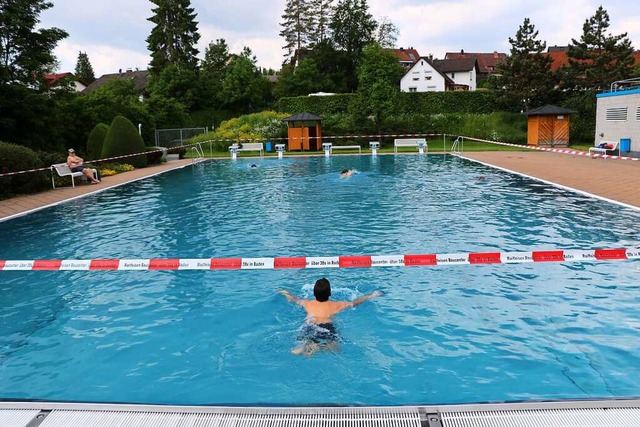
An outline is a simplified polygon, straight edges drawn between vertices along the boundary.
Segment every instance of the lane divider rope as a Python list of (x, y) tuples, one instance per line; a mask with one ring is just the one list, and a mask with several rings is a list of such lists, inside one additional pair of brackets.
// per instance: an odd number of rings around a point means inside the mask
[(49, 271), (72, 270), (103, 271), (108, 270), (257, 270), (284, 269), (362, 268), (385, 267), (414, 267), (464, 265), (511, 264), (530, 263), (561, 262), (593, 262), (631, 260), (640, 259), (640, 248), (628, 248), (584, 250), (553, 250), (522, 252), (502, 252), (435, 254), (377, 255), (310, 257), (240, 258), (165, 259), (101, 259), (79, 260), (0, 260), (0, 271)]

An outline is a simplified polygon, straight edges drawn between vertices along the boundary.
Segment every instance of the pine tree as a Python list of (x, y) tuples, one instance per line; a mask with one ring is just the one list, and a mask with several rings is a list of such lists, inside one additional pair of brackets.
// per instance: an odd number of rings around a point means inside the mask
[(149, 20), (155, 24), (147, 41), (152, 58), (150, 68), (152, 75), (158, 76), (163, 69), (170, 65), (195, 70), (198, 64), (198, 51), (196, 47), (200, 37), (195, 19), (197, 15), (191, 5), (190, 0), (151, 0), (157, 7), (152, 10), (154, 14)]
[(511, 45), (510, 55), (503, 62), (498, 65), (498, 76), (496, 82), (496, 94), (498, 102), (508, 110), (525, 111), (533, 107), (537, 107), (550, 102), (555, 84), (550, 68), (552, 59), (542, 53), (546, 50), (546, 43), (537, 39), (538, 32), (528, 18), (525, 18), (523, 23), (519, 28), (514, 38), (508, 38)]
[(375, 32), (378, 25), (368, 10), (368, 5), (366, 0), (339, 0), (330, 27), (332, 31), (332, 39), (336, 46), (346, 54), (347, 62), (347, 70), (346, 68), (348, 90), (354, 91), (357, 87), (357, 80), (356, 71), (361, 61), (365, 45), (366, 46), (375, 40)]
[(291, 59), (297, 52), (300, 53), (302, 48), (306, 48), (309, 42), (311, 33), (313, 26), (313, 18), (311, 14), (310, 0), (287, 0), (284, 13), (282, 16), (283, 21), (279, 24), (282, 28), (279, 35), (284, 38), (286, 43), (283, 47), (287, 52), (284, 56)]
[(331, 18), (334, 12), (333, 0), (311, 0), (310, 4), (311, 8), (312, 27), (309, 36), (309, 41), (312, 46), (318, 45), (326, 40), (330, 37), (330, 30), (329, 26), (331, 21)]
[(53, 71), (57, 64), (53, 51), (58, 42), (68, 36), (66, 32), (57, 28), (37, 28), (40, 13), (52, 7), (52, 3), (41, 0), (2, 0), (0, 4), (0, 84), (11, 83), (33, 84), (44, 73)]
[(583, 25), (583, 33), (579, 41), (573, 39), (568, 49), (569, 68), (565, 70), (564, 80), (568, 89), (581, 90), (588, 90), (596, 92), (608, 89), (613, 82), (631, 77), (633, 72), (634, 59), (632, 55), (633, 51), (632, 45), (626, 33), (615, 36), (606, 33), (609, 26), (609, 14), (601, 5), (592, 17), (588, 18)]
[(93, 69), (86, 52), (79, 52), (77, 63), (75, 69), (75, 77), (86, 85), (90, 84), (96, 80)]

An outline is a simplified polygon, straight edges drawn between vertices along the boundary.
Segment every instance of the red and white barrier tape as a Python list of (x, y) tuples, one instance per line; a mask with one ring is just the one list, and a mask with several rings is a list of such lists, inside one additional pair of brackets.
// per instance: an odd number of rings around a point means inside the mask
[(540, 151), (544, 151), (558, 153), (596, 158), (600, 157), (606, 159), (629, 160), (636, 161), (640, 160), (640, 158), (602, 154), (599, 153), (595, 154), (588, 152), (576, 150), (543, 147), (514, 144), (470, 137), (462, 137), (462, 138), (473, 141), (484, 142), (493, 144), (527, 149)]
[[(614, 159), (638, 161), (640, 158), (607, 155), (605, 154), (593, 154), (589, 152), (574, 150), (539, 147), (533, 147), (526, 145), (515, 144), (470, 137), (461, 137), (468, 140), (526, 149), (559, 153), (589, 157), (596, 158)], [(405, 133), (403, 134), (342, 135), (330, 135), (315, 137), (308, 137), (311, 139), (317, 138), (328, 139), (361, 139), (411, 137), (431, 137), (448, 136), (453, 138), (457, 135), (441, 134), (413, 133)], [(155, 150), (132, 154), (88, 161), (85, 163), (96, 163), (142, 155), (154, 152), (158, 152), (163, 150)], [(215, 142), (230, 142), (237, 143), (239, 139), (219, 139), (215, 140), (207, 140), (196, 143), (174, 147), (168, 149), (178, 149), (192, 147), (196, 145)], [(24, 174), (34, 172), (50, 170), (52, 167), (39, 168), (14, 172), (0, 173), (0, 177), (10, 176)], [(267, 141), (294, 140), (298, 138), (278, 137), (272, 138), (261, 138), (260, 141)], [(250, 141), (256, 141), (255, 139)]]
[(240, 258), (172, 259), (119, 259), (65, 260), (0, 260), (0, 271), (22, 271), (26, 270), (41, 271), (76, 270), (102, 271), (107, 270), (244, 270), (289, 269), (354, 268), (389, 267), (413, 267), (451, 265), (511, 264), (549, 262), (590, 262), (640, 259), (640, 248), (621, 248), (619, 249), (572, 250), (555, 250), (524, 252), (499, 252), (444, 254), (382, 255), (311, 257)]

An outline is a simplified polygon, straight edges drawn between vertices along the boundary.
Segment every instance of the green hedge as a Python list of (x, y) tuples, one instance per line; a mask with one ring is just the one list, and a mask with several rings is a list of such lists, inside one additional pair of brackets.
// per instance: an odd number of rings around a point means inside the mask
[(109, 129), (109, 125), (102, 123), (98, 123), (93, 129), (89, 135), (87, 143), (87, 154), (89, 159), (94, 160), (100, 159), (102, 153), (103, 145), (104, 141)]
[[(112, 122), (104, 141), (102, 153), (102, 158), (107, 158), (139, 153), (143, 153), (147, 150), (142, 139), (133, 123), (123, 116), (116, 116)], [(147, 156), (145, 154), (137, 156), (123, 158), (120, 162), (130, 164), (137, 168), (142, 168), (147, 166)]]
[[(446, 92), (431, 92), (409, 93), (404, 92), (400, 94), (400, 114), (427, 114), (462, 113), (487, 114), (498, 111), (493, 101), (493, 94), (488, 91), (448, 91)], [(350, 105), (355, 99), (355, 94), (337, 94), (325, 96), (309, 96), (281, 98), (276, 102), (275, 109), (280, 112), (293, 113), (307, 112), (321, 116), (326, 116), (334, 114), (347, 113)]]
[[(34, 151), (24, 146), (2, 142), (0, 140), (0, 174), (41, 168), (50, 166), (50, 164), (45, 164), (38, 154)], [(50, 175), (50, 170), (2, 177), (0, 177), (0, 198), (6, 198), (18, 194), (33, 193), (45, 190), (51, 186)]]

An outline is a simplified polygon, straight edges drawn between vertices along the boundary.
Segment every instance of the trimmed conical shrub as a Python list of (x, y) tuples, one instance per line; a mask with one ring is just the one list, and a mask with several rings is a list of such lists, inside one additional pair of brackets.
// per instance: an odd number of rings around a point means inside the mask
[[(112, 122), (105, 138), (102, 151), (101, 158), (106, 158), (138, 153), (144, 153), (146, 150), (143, 140), (135, 126), (131, 121), (122, 116), (116, 116)], [(128, 163), (138, 168), (147, 166), (147, 157), (145, 153), (143, 155), (129, 157), (118, 160), (119, 163)]]
[(96, 160), (102, 157), (102, 153), (103, 145), (104, 141), (109, 129), (109, 125), (102, 123), (98, 123), (93, 129), (89, 135), (87, 143), (87, 155), (89, 160)]

